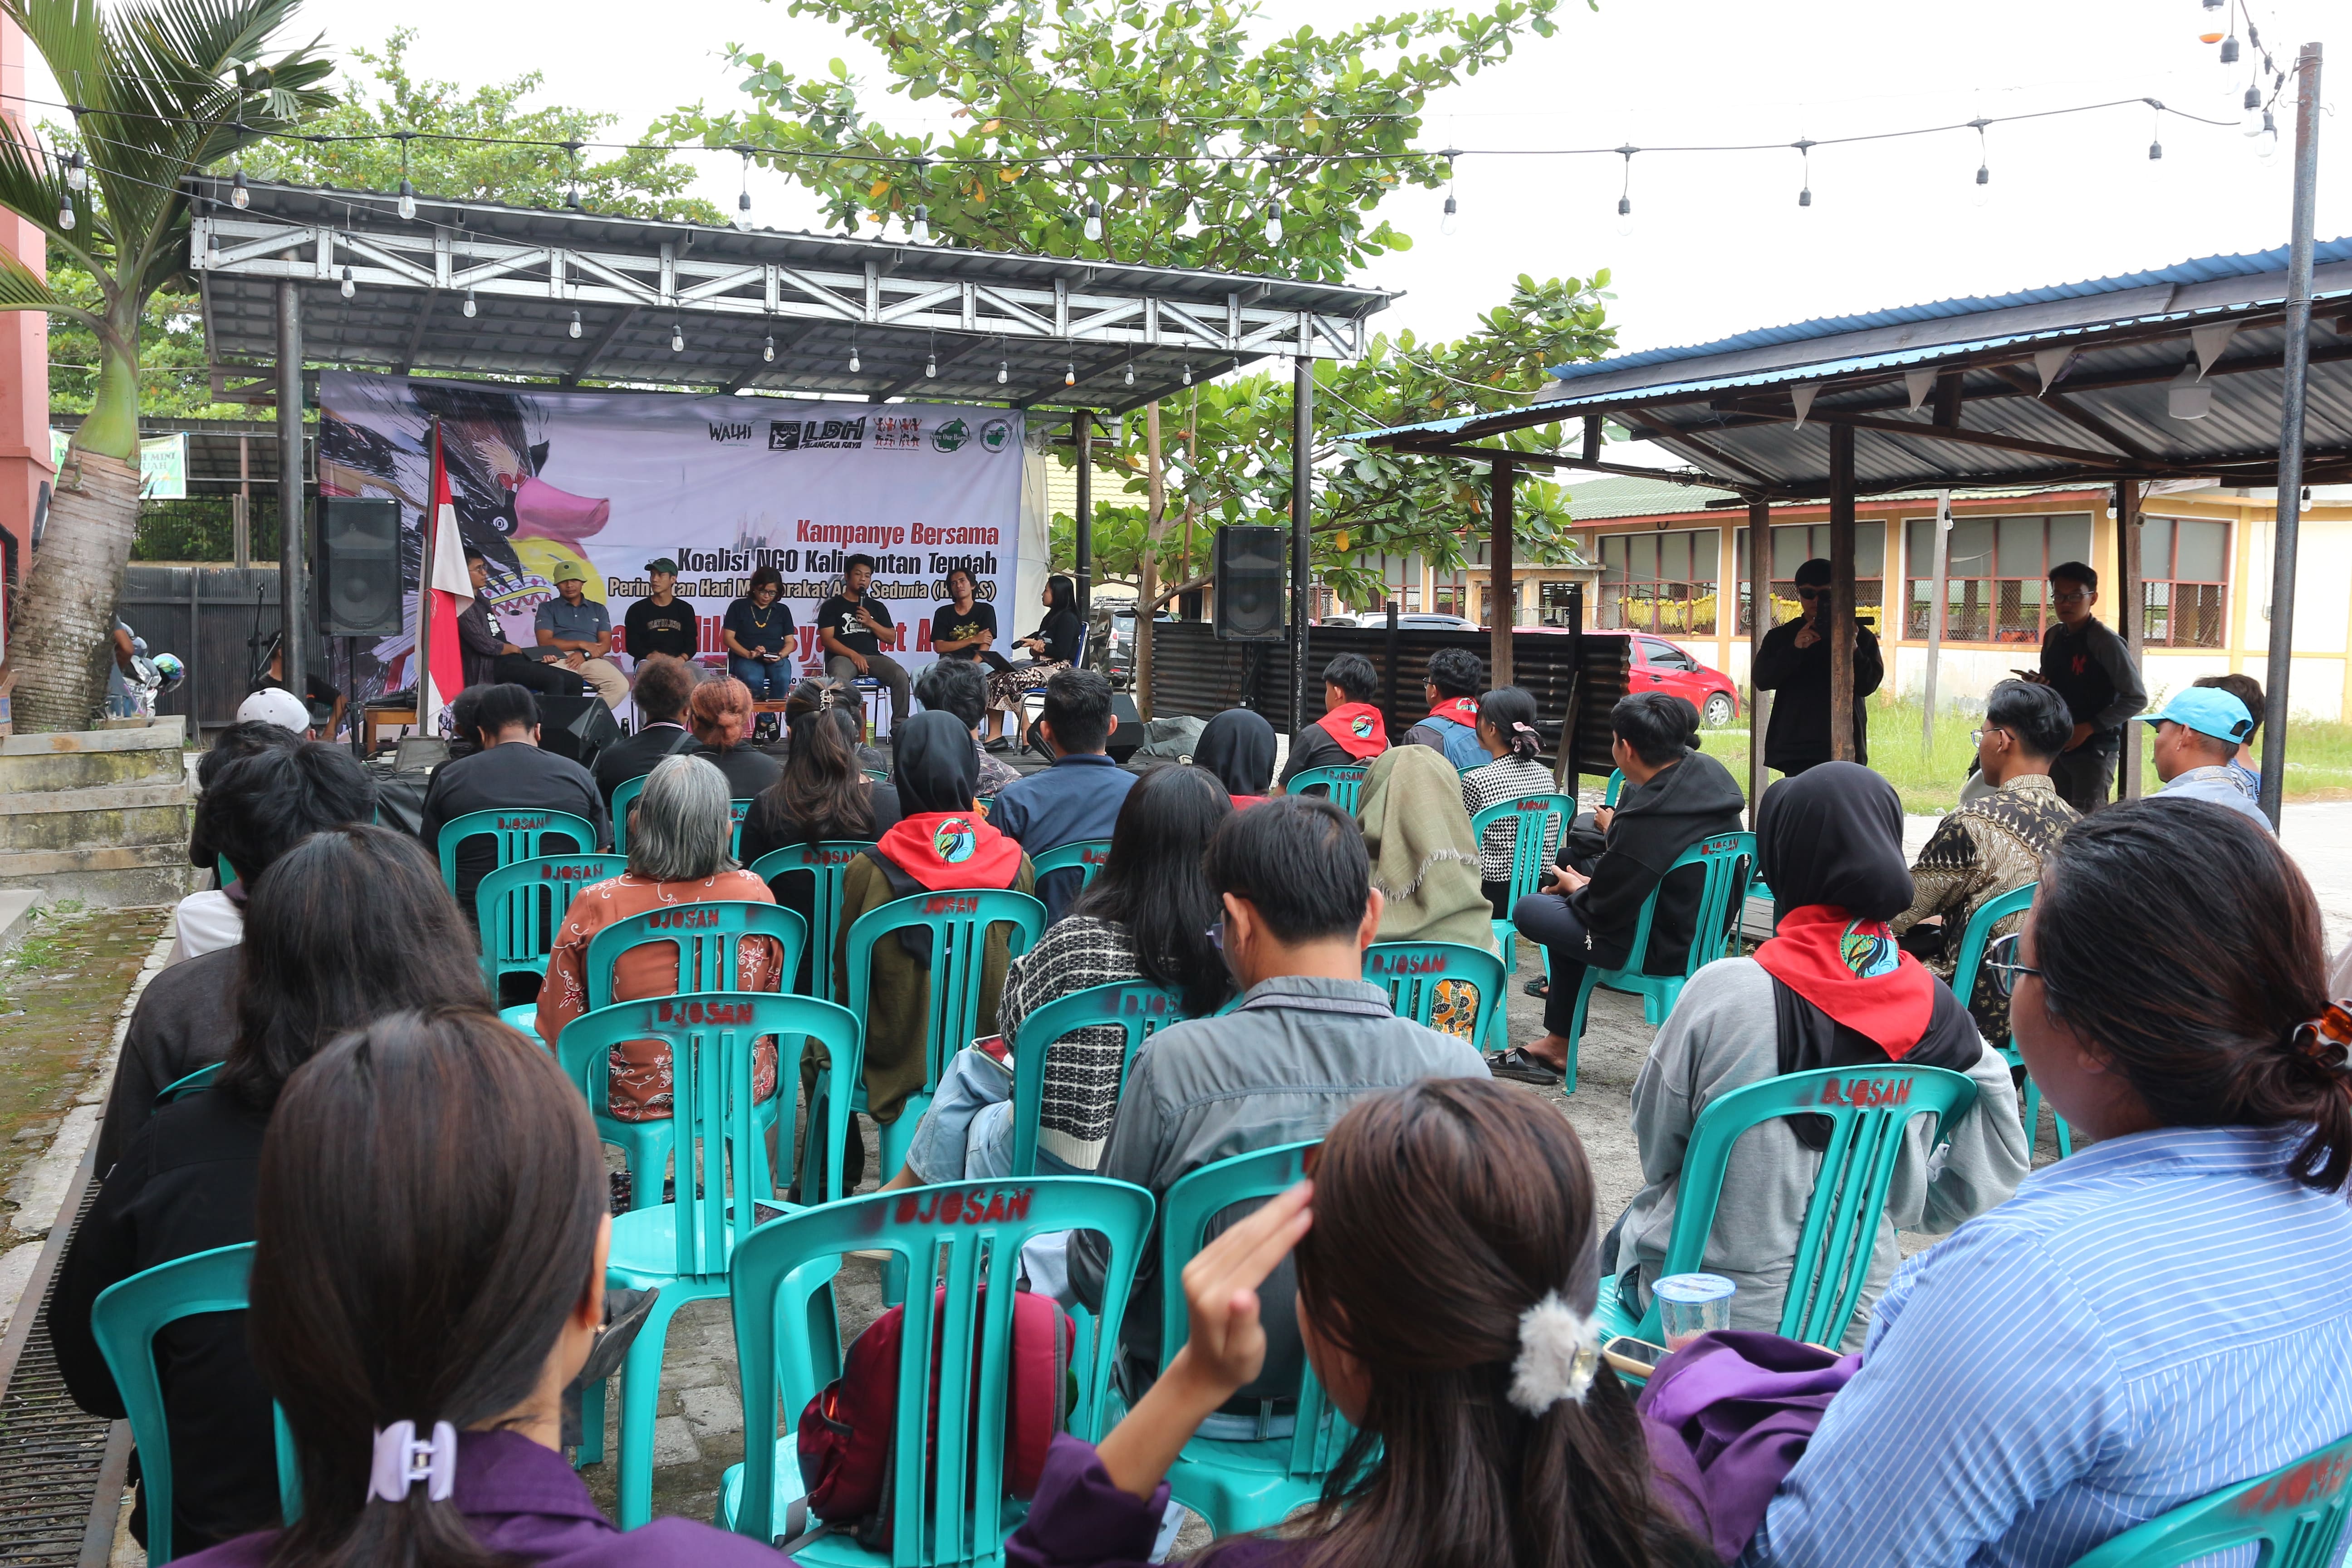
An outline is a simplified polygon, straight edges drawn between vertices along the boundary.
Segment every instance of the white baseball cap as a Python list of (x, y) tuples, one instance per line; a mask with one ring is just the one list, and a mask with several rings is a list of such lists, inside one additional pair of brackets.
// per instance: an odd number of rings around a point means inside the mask
[(305, 735), (310, 728), (311, 719), (307, 704), (294, 693), (280, 688), (266, 688), (247, 695), (236, 711), (236, 722), (258, 721), (271, 723), (299, 735)]

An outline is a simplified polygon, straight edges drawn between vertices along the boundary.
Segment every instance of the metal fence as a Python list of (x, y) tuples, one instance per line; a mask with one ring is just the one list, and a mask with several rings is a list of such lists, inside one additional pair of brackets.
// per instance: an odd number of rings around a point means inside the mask
[(158, 713), (186, 715), (194, 728), (229, 724), (251, 684), (253, 651), (247, 646), (257, 628), (265, 638), (278, 629), (278, 570), (275, 567), (163, 566), (134, 563), (127, 568), (118, 614), (147, 645), (150, 654), (170, 651), (182, 658), (188, 674), (180, 688), (158, 700)]

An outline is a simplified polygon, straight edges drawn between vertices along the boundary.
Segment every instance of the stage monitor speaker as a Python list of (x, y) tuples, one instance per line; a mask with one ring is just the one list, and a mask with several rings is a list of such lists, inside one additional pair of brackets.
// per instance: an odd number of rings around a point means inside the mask
[(1107, 744), (1107, 751), (1116, 763), (1126, 764), (1147, 741), (1147, 728), (1131, 696), (1124, 692), (1113, 692), (1112, 697), (1112, 714), (1117, 725)]
[(577, 697), (543, 693), (534, 694), (541, 718), (541, 749), (592, 767), (602, 750), (622, 739), (619, 725), (601, 698), (592, 691)]
[(400, 548), (400, 517), (398, 502), (389, 500), (325, 497), (317, 554), (320, 624), (324, 635), (348, 637), (394, 636), (404, 630), (404, 598)]
[(1280, 641), (1285, 636), (1286, 615), (1287, 529), (1258, 525), (1227, 525), (1216, 533), (1214, 569), (1214, 630), (1219, 640)]

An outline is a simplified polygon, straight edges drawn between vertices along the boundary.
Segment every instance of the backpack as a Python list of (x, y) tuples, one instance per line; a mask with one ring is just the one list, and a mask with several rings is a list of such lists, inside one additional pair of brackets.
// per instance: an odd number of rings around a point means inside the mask
[[(892, 1529), (889, 1503), (899, 1394), (898, 1382), (905, 1309), (893, 1306), (852, 1342), (840, 1375), (808, 1404), (799, 1419), (797, 1443), (806, 1511), (830, 1528), (853, 1525), (859, 1542), (876, 1551), (890, 1547)], [(1034, 1494), (1053, 1436), (1066, 1426), (1074, 1391), (1070, 1364), (1076, 1326), (1053, 1299), (1021, 1289), (1014, 1298), (1009, 1363), (1003, 1479), (1008, 1494), (1025, 1500)], [(935, 1452), (939, 1364), (936, 1342), (927, 1426)], [(787, 1531), (797, 1535), (802, 1506), (794, 1505)], [(975, 1373), (982, 1337), (974, 1332)], [(935, 1314), (934, 1324), (944, 1326), (944, 1311)]]

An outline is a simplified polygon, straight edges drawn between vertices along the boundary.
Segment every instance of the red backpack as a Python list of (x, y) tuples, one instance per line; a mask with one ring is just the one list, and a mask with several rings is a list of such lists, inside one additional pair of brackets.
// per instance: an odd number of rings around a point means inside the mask
[[(854, 1526), (860, 1542), (877, 1551), (891, 1545), (890, 1496), (905, 1309), (893, 1306), (858, 1336), (848, 1351), (843, 1373), (807, 1405), (799, 1421), (797, 1445), (807, 1512), (830, 1526)], [(1053, 1435), (1066, 1426), (1074, 1391), (1070, 1364), (1076, 1326), (1054, 1300), (1022, 1289), (1014, 1294), (1006, 1419), (1003, 1480), (1009, 1495), (1026, 1500), (1035, 1493)], [(936, 1455), (940, 1362), (934, 1340), (933, 1381), (927, 1414), (928, 1449)], [(981, 1335), (973, 1334), (974, 1376)], [(934, 1315), (934, 1327), (944, 1326), (945, 1312)]]

